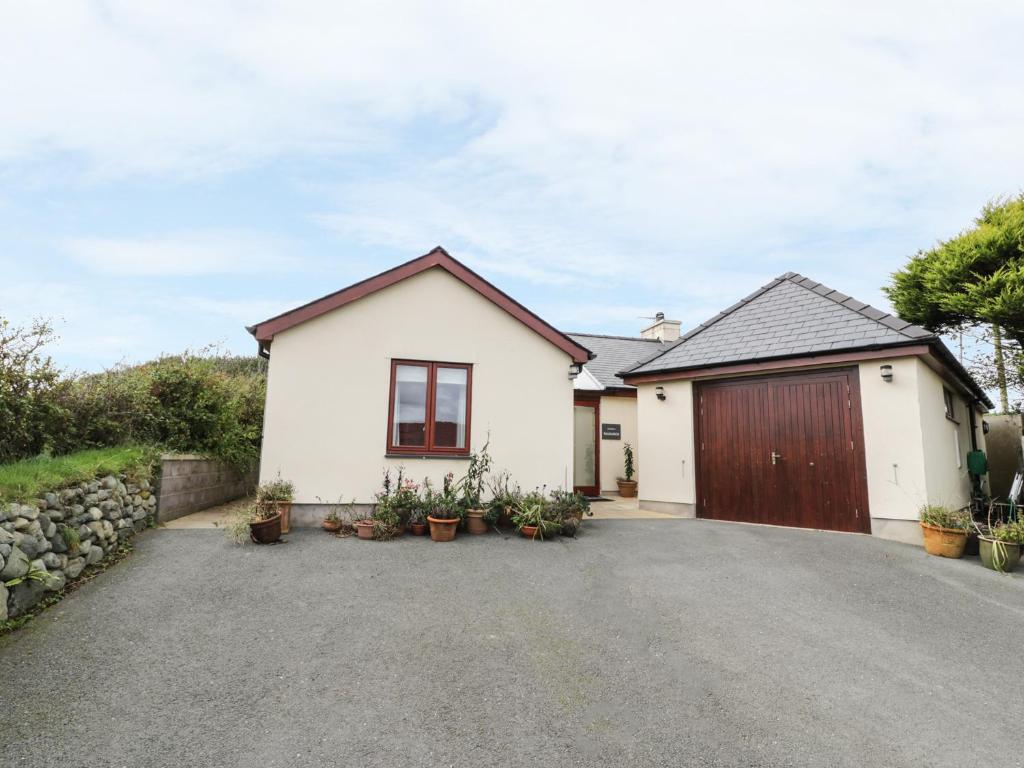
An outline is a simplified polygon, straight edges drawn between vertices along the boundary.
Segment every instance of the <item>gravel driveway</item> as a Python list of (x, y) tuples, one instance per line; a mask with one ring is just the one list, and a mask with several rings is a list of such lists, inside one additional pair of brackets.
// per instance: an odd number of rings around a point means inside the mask
[(151, 530), (138, 538), (136, 554), (0, 644), (0, 764), (14, 766), (257, 766), (876, 766), (1021, 766), (1024, 579), (983, 570), (976, 560), (950, 561), (927, 557), (920, 549), (866, 537), (686, 520), (589, 521), (581, 538), (540, 544), (491, 534), (442, 545), (411, 537), (388, 544), (336, 538), (311, 530), (294, 532), (283, 546), (234, 548), (219, 531)]

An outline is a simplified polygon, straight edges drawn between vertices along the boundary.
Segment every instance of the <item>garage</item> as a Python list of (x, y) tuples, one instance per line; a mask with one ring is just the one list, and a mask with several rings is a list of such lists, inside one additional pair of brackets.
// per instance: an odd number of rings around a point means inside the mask
[(695, 387), (697, 442), (697, 515), (709, 519), (870, 533), (858, 374), (856, 367), (815, 372), (698, 382)]
[(618, 375), (637, 392), (637, 448), (644, 462), (637, 493), (641, 510), (684, 517), (864, 533), (920, 545), (919, 513), (923, 505), (966, 506), (986, 480), (971, 473), (967, 453), (985, 450), (984, 413), (993, 406), (985, 392), (936, 335), (792, 271), (782, 275)]

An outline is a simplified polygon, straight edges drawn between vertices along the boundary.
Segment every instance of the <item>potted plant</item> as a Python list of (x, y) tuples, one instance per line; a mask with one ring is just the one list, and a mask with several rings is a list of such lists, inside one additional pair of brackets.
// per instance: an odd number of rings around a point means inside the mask
[(512, 518), (522, 497), (519, 487), (510, 484), (510, 475), (507, 471), (503, 471), (496, 476), (492, 477), (489, 484), (491, 498), (487, 505), (487, 510), (484, 517), (486, 522), (500, 528), (508, 528), (513, 527)]
[(923, 532), (925, 549), (928, 554), (951, 558), (962, 558), (966, 545), (968, 532), (972, 524), (972, 517), (967, 509), (953, 510), (941, 505), (925, 505), (920, 512), (920, 524)]
[(1021, 551), (1024, 544), (1024, 521), (1018, 520), (1010, 522), (1002, 522), (987, 526), (987, 531), (979, 534), (979, 552), (982, 563), (986, 567), (999, 572), (1007, 573), (1015, 570), (1021, 560)]
[(434, 492), (428, 486), (429, 500), (429, 513), (427, 519), (429, 524), (431, 540), (438, 542), (451, 542), (455, 537), (457, 527), (462, 518), (464, 508), (454, 488), (453, 473), (448, 473), (444, 479), (442, 491)]
[(281, 533), (290, 533), (290, 513), (294, 495), (294, 483), (282, 479), (279, 474), (276, 480), (260, 485), (257, 490), (256, 497), (257, 506), (281, 514)]
[(483, 488), (491, 463), (491, 459), (488, 453), (489, 441), (483, 447), (479, 453), (473, 453), (470, 457), (466, 473), (459, 483), (462, 494), (462, 505), (466, 511), (465, 515), (467, 530), (470, 534), (485, 534), (488, 530), (487, 511), (484, 507), (482, 501)]
[(323, 529), (332, 533), (337, 533), (342, 529), (343, 522), (336, 508), (337, 507), (332, 507), (322, 522)]
[(424, 510), (422, 503), (419, 503), (410, 510), (410, 530), (413, 536), (421, 536), (426, 534), (427, 528), (426, 512)]
[(251, 539), (258, 544), (269, 544), (278, 541), (282, 533), (282, 513), (273, 507), (256, 505), (249, 510), (249, 527)]
[(359, 539), (370, 540), (374, 538), (374, 520), (370, 518), (364, 518), (353, 522), (353, 526)]
[(562, 520), (561, 534), (574, 537), (581, 524), (584, 515), (593, 515), (590, 504), (585, 495), (579, 492), (559, 489), (554, 489), (550, 495), (553, 519)]
[(525, 537), (537, 540), (542, 540), (546, 537), (550, 538), (561, 530), (561, 522), (552, 518), (552, 513), (546, 500), (543, 495), (536, 491), (526, 495), (518, 506), (512, 520), (517, 530)]
[(618, 487), (619, 496), (628, 498), (635, 497), (637, 492), (637, 482), (633, 480), (635, 472), (634, 463), (634, 456), (631, 444), (627, 442), (623, 445), (624, 461), (624, 478), (617, 478), (616, 482)]

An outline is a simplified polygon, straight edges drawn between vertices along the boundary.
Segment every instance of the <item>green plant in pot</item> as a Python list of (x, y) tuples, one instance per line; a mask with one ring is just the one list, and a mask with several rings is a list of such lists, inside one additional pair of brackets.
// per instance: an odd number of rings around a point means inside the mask
[(1024, 546), (1024, 520), (1019, 520), (990, 524), (984, 532), (979, 533), (979, 553), (982, 563), (988, 568), (1005, 573), (1015, 570), (1019, 564)]
[(920, 524), (923, 532), (925, 549), (928, 554), (951, 558), (962, 558), (966, 546), (968, 533), (972, 525), (972, 519), (968, 509), (953, 509), (940, 505), (926, 505), (920, 509)]
[(577, 491), (554, 489), (550, 495), (550, 504), (552, 512), (552, 518), (562, 521), (561, 534), (569, 536), (574, 536), (581, 525), (584, 515), (594, 515), (590, 508), (590, 504), (585, 495)]
[(558, 517), (558, 512), (546, 497), (543, 491), (535, 490), (523, 496), (516, 509), (511, 520), (518, 531), (525, 537), (537, 540), (543, 540), (557, 534), (562, 528), (563, 521)]
[[(330, 507), (322, 522), (322, 528), (331, 533), (339, 533), (344, 527), (346, 522), (340, 513), (340, 509), (343, 503), (343, 498), (339, 498), (338, 503), (330, 506)], [(319, 503), (323, 503), (320, 497), (316, 497)]]
[(279, 540), (281, 535), (281, 514), (275, 508), (253, 504), (236, 512), (225, 524), (225, 529), (229, 537), (239, 545), (249, 539), (258, 544), (266, 544), (273, 543)]
[(262, 484), (258, 487), (256, 495), (256, 505), (270, 514), (275, 512), (281, 514), (281, 533), (290, 533), (290, 513), (294, 496), (294, 484), (281, 478), (280, 473), (274, 481)]
[(491, 464), (491, 459), (488, 453), (489, 440), (483, 447), (479, 453), (473, 453), (470, 457), (466, 473), (459, 483), (462, 496), (462, 505), (465, 510), (465, 516), (467, 531), (471, 534), (485, 534), (488, 529), (488, 511), (482, 503), (482, 496), (485, 483)]
[(623, 467), (624, 471), (624, 477), (617, 478), (616, 482), (618, 487), (619, 495), (628, 498), (635, 497), (637, 493), (637, 482), (633, 479), (635, 474), (634, 455), (631, 444), (627, 442), (623, 447), (624, 463)]
[(456, 529), (463, 516), (465, 508), (455, 486), (453, 473), (449, 473), (445, 476), (441, 491), (434, 492), (427, 481), (425, 481), (428, 513), (427, 520), (429, 524), (431, 540), (438, 542), (449, 542), (455, 538)]
[(371, 529), (372, 538), (381, 541), (391, 540), (401, 535), (404, 529), (401, 514), (391, 499), (389, 503), (379, 503), (373, 513), (371, 519), (372, 524)]
[(489, 485), (490, 497), (484, 517), (485, 522), (496, 527), (513, 527), (512, 518), (522, 498), (522, 493), (518, 485), (512, 485), (510, 472), (503, 471), (490, 478)]

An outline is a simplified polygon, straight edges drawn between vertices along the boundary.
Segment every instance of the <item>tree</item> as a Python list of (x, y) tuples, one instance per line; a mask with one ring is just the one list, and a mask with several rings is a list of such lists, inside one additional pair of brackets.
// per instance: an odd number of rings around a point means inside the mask
[[(999, 387), (1001, 402), (1006, 403), (1006, 379), (1019, 380), (1021, 376), (1021, 359), (1017, 351), (1024, 348), (1024, 193), (1012, 198), (994, 200), (985, 206), (971, 228), (927, 251), (919, 251), (905, 267), (892, 275), (892, 284), (884, 289), (899, 316), (937, 333), (947, 333), (982, 327), (989, 333), (994, 352), (988, 364), (993, 372), (993, 386)], [(1006, 358), (1017, 364), (1017, 370), (1010, 376), (1004, 367)]]

